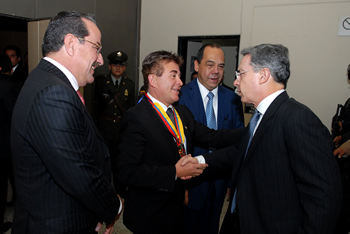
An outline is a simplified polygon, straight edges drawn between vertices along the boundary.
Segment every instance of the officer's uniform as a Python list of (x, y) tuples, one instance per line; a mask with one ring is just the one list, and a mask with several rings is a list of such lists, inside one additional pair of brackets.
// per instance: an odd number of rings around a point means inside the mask
[[(96, 77), (95, 82), (95, 88), (98, 108), (98, 120), (97, 125), (102, 136), (109, 146), (112, 165), (112, 171), (114, 176), (115, 161), (117, 154), (117, 144), (120, 134), (120, 121), (125, 111), (135, 105), (135, 83), (130, 79), (123, 76), (118, 79), (119, 86), (116, 87), (110, 74)], [(111, 53), (107, 58), (110, 60), (110, 64), (122, 64), (124, 65), (128, 58), (126, 54), (120, 51)], [(119, 195), (124, 196), (124, 189), (114, 178), (114, 185), (116, 190)]]

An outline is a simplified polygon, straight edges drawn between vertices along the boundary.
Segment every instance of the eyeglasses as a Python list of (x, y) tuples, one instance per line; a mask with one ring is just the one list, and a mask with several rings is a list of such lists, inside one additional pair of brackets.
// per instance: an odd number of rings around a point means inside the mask
[(239, 82), (241, 78), (241, 75), (247, 72), (252, 71), (250, 70), (246, 70), (248, 71), (243, 71), (241, 72), (235, 71), (236, 78)]
[(80, 37), (76, 37), (79, 39), (90, 43), (96, 46), (97, 47), (96, 50), (97, 50), (97, 54), (99, 54), (100, 53), (102, 49), (102, 45), (97, 44), (86, 39)]

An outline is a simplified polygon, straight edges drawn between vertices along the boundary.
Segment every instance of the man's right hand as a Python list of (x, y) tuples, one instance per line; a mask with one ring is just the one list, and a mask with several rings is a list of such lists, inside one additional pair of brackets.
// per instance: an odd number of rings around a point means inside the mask
[(176, 168), (176, 172), (177, 178), (186, 179), (188, 179), (192, 177), (198, 176), (203, 173), (204, 169), (209, 166), (206, 164), (199, 164), (197, 159), (192, 157), (191, 157), (190, 153), (189, 155), (184, 156), (177, 162), (175, 166)]

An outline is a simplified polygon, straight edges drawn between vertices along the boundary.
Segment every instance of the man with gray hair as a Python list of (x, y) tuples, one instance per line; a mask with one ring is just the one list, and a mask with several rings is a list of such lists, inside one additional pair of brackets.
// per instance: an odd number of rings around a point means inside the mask
[(234, 83), (241, 98), (242, 102), (253, 104), (256, 110), (252, 117), (248, 126), (239, 133), (243, 137), (238, 152), (235, 146), (204, 155), (204, 160), (209, 166), (202, 175), (231, 171), (231, 202), (219, 233), (267, 233), (311, 233), (326, 234), (333, 233), (340, 210), (341, 200), (341, 185), (338, 167), (332, 152), (333, 145), (329, 131), (309, 108), (289, 97), (285, 90), (290, 74), (290, 64), (288, 56), (288, 49), (281, 45), (263, 44), (242, 50), (243, 57), (236, 73), (236, 79)]
[(43, 40), (42, 46), (43, 58), (35, 69), (30, 74), (22, 89), (15, 106), (13, 114), (11, 130), (11, 146), (17, 192), (16, 210), (14, 216), (12, 233), (95, 233), (101, 229), (101, 222), (105, 222), (107, 227), (106, 233), (112, 233), (114, 224), (122, 209), (122, 204), (111, 184), (111, 178), (110, 159), (107, 146), (98, 131), (89, 113), (84, 105), (84, 100), (78, 89), (94, 81), (94, 69), (103, 63), (101, 52), (101, 33), (96, 24), (95, 20), (89, 15), (71, 11), (65, 11), (59, 13), (51, 19)]

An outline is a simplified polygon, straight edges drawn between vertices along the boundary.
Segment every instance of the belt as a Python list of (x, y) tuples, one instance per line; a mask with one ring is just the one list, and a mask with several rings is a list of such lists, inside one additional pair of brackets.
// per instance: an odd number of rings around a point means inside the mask
[(120, 121), (122, 116), (119, 116), (115, 117), (107, 115), (101, 114), (100, 117), (101, 118), (109, 120), (115, 122), (119, 122)]

